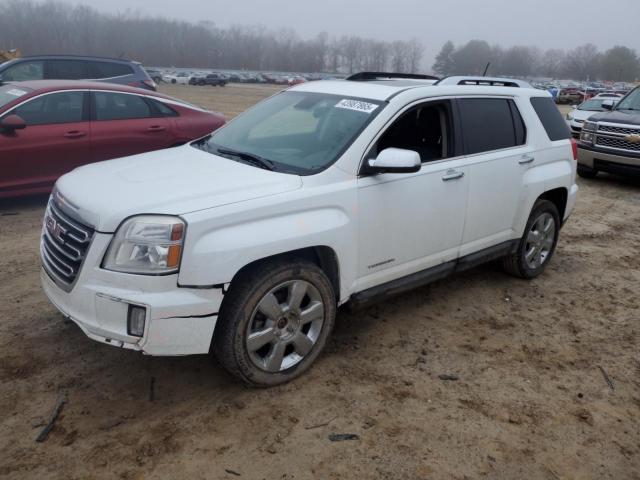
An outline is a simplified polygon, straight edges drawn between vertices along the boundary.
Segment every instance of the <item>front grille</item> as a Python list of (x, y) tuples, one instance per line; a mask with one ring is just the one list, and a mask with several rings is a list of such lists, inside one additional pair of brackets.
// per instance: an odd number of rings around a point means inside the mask
[(64, 214), (50, 199), (45, 215), (41, 243), (41, 254), (44, 268), (62, 288), (70, 290), (73, 286), (81, 267), (93, 236), (94, 230)]
[(640, 128), (631, 128), (621, 127), (606, 125), (598, 124), (598, 132), (619, 134), (622, 135), (640, 134)]
[(612, 148), (622, 150), (626, 150), (636, 152), (640, 152), (640, 143), (633, 143), (626, 140), (622, 137), (618, 138), (610, 137), (598, 136), (596, 141), (596, 145), (608, 148)]

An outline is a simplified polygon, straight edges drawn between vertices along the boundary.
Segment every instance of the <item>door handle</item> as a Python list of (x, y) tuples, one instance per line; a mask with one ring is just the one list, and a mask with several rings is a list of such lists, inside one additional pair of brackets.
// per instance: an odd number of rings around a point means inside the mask
[(450, 170), (448, 170), (444, 176), (442, 178), (443, 181), (449, 181), (462, 178), (464, 176), (464, 172), (460, 171)]
[(158, 125), (154, 125), (147, 128), (147, 131), (154, 132), (164, 131), (165, 129), (165, 127)]
[(83, 137), (87, 135), (87, 133), (82, 131), (70, 131), (66, 133), (65, 132), (64, 137), (69, 138), (78, 138)]
[(522, 155), (519, 161), (519, 164), (527, 164), (532, 162), (536, 159), (531, 155), (525, 154), (526, 155)]

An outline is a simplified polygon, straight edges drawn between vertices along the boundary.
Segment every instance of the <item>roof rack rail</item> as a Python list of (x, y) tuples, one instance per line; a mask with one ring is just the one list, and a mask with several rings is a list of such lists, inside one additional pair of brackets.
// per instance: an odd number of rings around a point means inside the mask
[(444, 77), (435, 84), (438, 85), (468, 85), (491, 86), (516, 87), (517, 88), (532, 88), (530, 84), (524, 81), (516, 79), (495, 77), (456, 76)]
[(345, 79), (349, 81), (368, 81), (390, 79), (402, 79), (425, 80), (439, 80), (439, 77), (421, 74), (404, 73), (384, 72), (361, 72), (350, 75)]

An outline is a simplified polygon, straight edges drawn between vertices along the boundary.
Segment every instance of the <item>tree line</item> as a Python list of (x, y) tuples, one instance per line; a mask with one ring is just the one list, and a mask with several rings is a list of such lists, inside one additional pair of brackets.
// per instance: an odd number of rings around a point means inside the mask
[(271, 30), (261, 26), (236, 26), (221, 28), (208, 21), (195, 23), (141, 15), (136, 13), (107, 14), (87, 6), (69, 4), (56, 1), (36, 2), (32, 0), (10, 0), (0, 3), (0, 49), (20, 48), (23, 54), (76, 54), (123, 57), (137, 60), (146, 65), (182, 67), (311, 72), (345, 72), (390, 70), (407, 73), (420, 71), (424, 48), (418, 40), (389, 42), (352, 36), (333, 37), (323, 32), (311, 39), (303, 39), (292, 29)]
[(551, 49), (544, 51), (536, 47), (528, 46), (514, 46), (506, 49), (496, 45), (491, 46), (484, 40), (472, 40), (467, 43), (456, 47), (451, 40), (445, 43), (436, 58), (433, 68), (434, 72), (442, 76), (464, 74), (483, 74), (485, 69), (489, 65), (488, 75), (504, 75), (524, 78), (531, 77), (545, 77), (556, 79), (626, 81), (631, 82), (640, 78), (640, 59), (636, 51), (625, 46), (615, 46), (601, 53), (594, 44), (586, 44), (567, 51), (563, 49)]

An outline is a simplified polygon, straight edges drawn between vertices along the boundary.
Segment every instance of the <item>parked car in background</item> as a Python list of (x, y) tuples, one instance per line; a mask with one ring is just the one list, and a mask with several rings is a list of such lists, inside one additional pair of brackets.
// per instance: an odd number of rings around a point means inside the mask
[(177, 72), (179, 73), (168, 74), (162, 75), (162, 80), (167, 83), (174, 84), (178, 84), (185, 85), (189, 84), (190, 79), (191, 75), (185, 72)]
[(220, 74), (216, 73), (207, 74), (196, 76), (192, 76), (189, 81), (189, 85), (196, 85), (203, 86), (207, 85), (214, 86), (225, 86), (227, 83), (227, 79)]
[(296, 76), (288, 78), (287, 82), (289, 86), (292, 86), (304, 83), (307, 81), (304, 77), (300, 76)]
[(64, 55), (44, 55), (42, 56), (29, 56), (16, 59), (0, 64), (0, 76), (2, 82), (12, 82), (32, 80), (88, 80), (119, 84), (156, 91), (156, 84), (149, 76), (140, 63), (127, 60), (86, 56)]
[(594, 96), (593, 98), (598, 99), (621, 99), (624, 95), (619, 93), (613, 92), (601, 92)]
[(602, 105), (605, 111), (601, 113), (596, 113), (584, 122), (578, 145), (578, 166), (577, 171), (580, 176), (587, 178), (594, 178), (600, 171), (625, 175), (640, 175), (640, 88), (639, 86), (616, 103), (611, 99), (604, 99)]
[(161, 83), (163, 81), (162, 77), (163, 75), (161, 71), (156, 69), (145, 68), (145, 70), (151, 79), (157, 84)]
[(617, 104), (618, 98), (613, 99), (606, 97), (595, 97), (582, 103), (576, 107), (566, 115), (567, 124), (568, 124), (574, 137), (578, 138), (581, 132), (583, 123), (590, 117), (596, 113), (605, 111), (603, 103), (610, 100)]
[[(347, 81), (307, 82), (269, 97), (208, 137), (181, 147), (84, 167), (62, 177), (56, 185), (44, 218), (41, 240), (42, 288), (53, 304), (93, 339), (115, 347), (157, 355), (215, 354), (226, 370), (251, 386), (272, 386), (289, 381), (305, 372), (321, 354), (332, 331), (339, 304), (363, 305), (498, 258), (506, 272), (528, 280), (542, 274), (554, 255), (561, 228), (573, 210), (577, 194), (575, 152), (567, 126), (550, 96), (517, 80), (480, 77), (446, 78), (434, 85), (433, 79), (383, 79), (361, 74)], [(58, 248), (71, 253), (71, 259), (57, 255)], [(67, 228), (76, 229), (72, 238), (63, 233)]]
[(556, 103), (561, 104), (577, 104), (583, 102), (583, 93), (579, 89), (573, 88), (564, 88), (559, 90), (557, 95), (555, 98)]
[(104, 83), (43, 80), (7, 83), (0, 87), (0, 198), (49, 191), (58, 177), (80, 165), (175, 146), (206, 135), (225, 123), (223, 117), (164, 95), (135, 88)]

